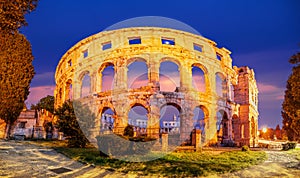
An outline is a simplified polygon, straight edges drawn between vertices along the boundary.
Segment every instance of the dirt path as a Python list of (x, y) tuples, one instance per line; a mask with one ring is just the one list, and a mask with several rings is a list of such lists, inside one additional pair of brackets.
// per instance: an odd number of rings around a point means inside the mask
[[(20, 142), (10, 141), (8, 142), (0, 140), (0, 177), (90, 177), (139, 177), (134, 173), (125, 175), (125, 174), (111, 170), (80, 163), (68, 158), (52, 149), (29, 144), (25, 142)], [(266, 151), (268, 155), (268, 159), (262, 164), (253, 166), (237, 172), (224, 174), (217, 176), (209, 176), (212, 177), (220, 177), (225, 178), (230, 177), (257, 177), (261, 178), (270, 177), (300, 177), (300, 163), (294, 156), (282, 151)]]
[(226, 177), (235, 178), (241, 177), (246, 178), (255, 178), (260, 177), (258, 178), (277, 177), (281, 177), (279, 178), (286, 177), (296, 178), (300, 177), (300, 165), (299, 160), (298, 160), (292, 155), (284, 151), (266, 151), (268, 158), (265, 162), (259, 165), (252, 166), (246, 169), (236, 172), (232, 173), (228, 173), (220, 176), (221, 177), (228, 178)]
[[(0, 177), (39, 177), (43, 178), (48, 177), (77, 177), (83, 175), (87, 175), (95, 170), (94, 166), (83, 164), (68, 158), (52, 149), (41, 147), (24, 142), (20, 142), (10, 141), (9, 142), (0, 140)], [(97, 175), (100, 177), (113, 177), (109, 175), (112, 175), (115, 177), (124, 177), (124, 175), (103, 169), (97, 169)]]

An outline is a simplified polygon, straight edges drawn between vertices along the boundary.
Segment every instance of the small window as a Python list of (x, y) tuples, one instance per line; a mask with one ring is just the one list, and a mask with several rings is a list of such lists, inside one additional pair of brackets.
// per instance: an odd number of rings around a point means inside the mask
[(72, 64), (72, 60), (69, 60), (68, 62), (68, 66), (70, 66), (71, 68)]
[(112, 46), (111, 42), (106, 42), (108, 43), (103, 43), (102, 46), (102, 50), (106, 50), (111, 48)]
[(175, 40), (173, 39), (163, 38), (162, 39), (161, 38), (162, 44), (171, 45), (175, 45)]
[(221, 55), (217, 53), (216, 56), (217, 59), (220, 60), (222, 59), (222, 56)]
[(132, 45), (137, 44), (141, 44), (141, 38), (139, 37), (135, 37), (133, 38), (129, 38), (129, 44)]
[(19, 128), (25, 128), (25, 126), (26, 122), (20, 122), (19, 124)]
[(195, 44), (194, 45), (194, 50), (201, 52), (203, 52), (203, 47), (201, 45)]
[(88, 57), (88, 50), (84, 50), (86, 51), (83, 51), (83, 56), (84, 58)]

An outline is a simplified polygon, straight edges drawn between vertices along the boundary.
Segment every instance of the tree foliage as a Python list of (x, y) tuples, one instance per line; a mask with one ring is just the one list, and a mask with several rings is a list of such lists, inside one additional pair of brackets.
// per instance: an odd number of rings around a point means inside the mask
[(293, 70), (292, 68), (292, 73), (289, 77), (288, 81), (287, 82), (285, 94), (284, 99), (284, 101), (282, 105), (283, 128), (287, 133), (289, 140), (300, 140), (300, 79), (300, 52), (297, 53), (290, 58), (289, 62), (294, 65)]
[(18, 30), (20, 27), (28, 25), (25, 18), (25, 15), (29, 13), (35, 9), (37, 5), (38, 0), (0, 0), (0, 31), (9, 31), (9, 32)]
[(29, 93), (29, 86), (34, 74), (34, 69), (32, 63), (33, 58), (32, 53), (31, 46), (25, 36), (19, 33), (18, 29), (23, 26), (27, 25), (25, 18), (25, 16), (36, 8), (38, 0), (0, 0), (0, 92), (0, 118), (4, 120), (7, 124), (7, 133), (6, 137), (10, 136), (11, 125), (18, 117), (21, 111)]
[(85, 147), (89, 141), (88, 141), (87, 137), (89, 137), (90, 133), (90, 129), (93, 128), (95, 119), (96, 118), (94, 114), (86, 107), (82, 106), (80, 102), (73, 101), (75, 102), (70, 101), (66, 101), (62, 106), (55, 110), (55, 114), (58, 118), (56, 123), (56, 127), (60, 130), (59, 131), (64, 133), (64, 135), (68, 137), (68, 143), (69, 147)]
[(36, 109), (38, 110), (45, 109), (50, 112), (53, 113), (54, 113), (54, 96), (51, 96), (49, 95), (45, 97), (40, 99), (38, 103), (36, 105), (32, 105), (31, 108), (32, 109)]
[(24, 101), (26, 100), (29, 93), (29, 86), (32, 79), (34, 75), (34, 68), (32, 64), (33, 57), (30, 43), (25, 37), (24, 35), (17, 33), (0, 33), (0, 97), (0, 118), (4, 120), (7, 124), (8, 128), (8, 136), (10, 133), (10, 127), (13, 122), (17, 119), (24, 106)]

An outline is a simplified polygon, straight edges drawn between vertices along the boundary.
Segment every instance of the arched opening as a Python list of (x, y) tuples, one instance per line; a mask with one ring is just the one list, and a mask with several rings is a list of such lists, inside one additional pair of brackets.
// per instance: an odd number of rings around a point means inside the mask
[[(62, 88), (59, 89), (59, 94), (58, 94), (60, 102), (63, 102), (65, 101), (62, 101), (62, 95), (63, 97), (62, 92)], [(63, 103), (61, 103), (61, 104), (62, 104)]]
[(193, 121), (194, 122), (193, 125), (196, 130), (201, 130), (201, 139), (203, 143), (205, 140), (205, 129), (206, 123), (205, 118), (208, 117), (207, 109), (203, 106), (198, 106), (194, 109), (193, 114), (194, 114)]
[(110, 63), (106, 64), (105, 64), (102, 70), (100, 70), (101, 74), (101, 92), (109, 91), (113, 89), (113, 88), (115, 73), (114, 65)]
[(232, 101), (234, 101), (234, 87), (230, 81), (229, 92), (229, 99)]
[(194, 114), (193, 121), (194, 121), (193, 125), (196, 130), (199, 130), (204, 131), (205, 125), (205, 114), (203, 110), (202, 110), (199, 106), (195, 108), (193, 112)]
[(142, 136), (147, 135), (148, 116), (148, 112), (146, 108), (140, 104), (135, 104), (130, 110), (128, 114), (128, 125), (132, 125), (134, 129), (135, 133), (136, 131), (136, 136)]
[(256, 124), (253, 116), (251, 119), (251, 137), (254, 138), (256, 137), (256, 132), (257, 134), (256, 128)]
[(176, 88), (180, 86), (180, 75), (178, 66), (176, 63), (169, 61), (165, 61), (160, 64), (159, 73), (159, 79), (160, 87), (160, 91), (173, 92), (177, 89)]
[(138, 88), (149, 85), (148, 84), (148, 68), (146, 62), (142, 61), (135, 61), (128, 66), (127, 77), (127, 84), (128, 88), (135, 89), (133, 88)]
[(240, 137), (243, 139), (245, 135), (244, 131), (245, 127), (244, 129), (244, 124), (243, 124), (239, 127), (242, 127), (240, 129), (241, 133), (240, 131)]
[(237, 115), (235, 113), (232, 117), (232, 138), (234, 139), (239, 137), (240, 130), (238, 129), (240, 129), (239, 124), (239, 119)]
[(220, 73), (216, 73), (216, 92), (219, 97), (226, 97), (227, 93), (226, 79), (224, 75)]
[(90, 95), (91, 91), (91, 79), (89, 75), (89, 73), (87, 73), (83, 76), (81, 84), (81, 97), (85, 97)]
[(219, 140), (222, 144), (224, 140), (224, 139), (228, 139), (229, 134), (228, 130), (229, 132), (229, 125), (227, 113), (223, 110), (219, 110), (217, 113), (217, 120), (216, 124), (217, 132), (218, 142)]
[(169, 103), (163, 106), (160, 110), (160, 132), (162, 133), (166, 133), (179, 134), (180, 132), (180, 113), (181, 109), (178, 105)]
[(72, 100), (73, 98), (73, 93), (72, 84), (72, 80), (70, 79), (66, 82), (65, 95), (66, 100)]
[(111, 108), (107, 107), (105, 107), (102, 111), (101, 116), (100, 131), (102, 132), (109, 131), (113, 131), (114, 127), (114, 123), (115, 119), (114, 118), (115, 114), (113, 110)]
[(205, 82), (205, 78), (204, 71), (200, 68), (196, 66), (193, 66), (192, 69), (192, 82), (193, 86), (196, 90), (200, 92), (204, 92), (206, 91)]

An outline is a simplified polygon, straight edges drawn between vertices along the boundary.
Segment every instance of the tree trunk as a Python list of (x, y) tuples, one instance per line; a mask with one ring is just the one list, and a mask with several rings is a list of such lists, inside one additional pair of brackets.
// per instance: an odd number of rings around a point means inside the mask
[(9, 120), (6, 125), (6, 127), (5, 131), (6, 129), (5, 134), (5, 138), (9, 140), (10, 139), (11, 125)]

